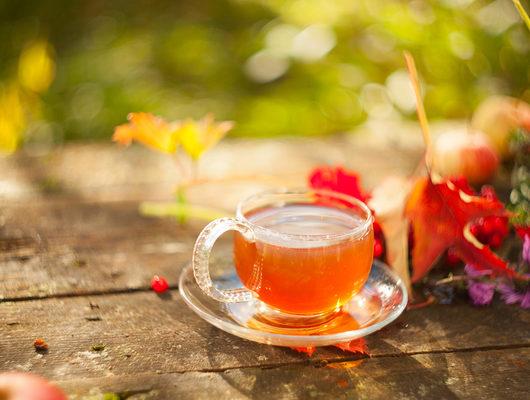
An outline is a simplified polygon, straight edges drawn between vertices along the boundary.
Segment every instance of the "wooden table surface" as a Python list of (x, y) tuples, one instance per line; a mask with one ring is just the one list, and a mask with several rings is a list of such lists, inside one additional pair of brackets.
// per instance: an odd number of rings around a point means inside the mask
[[(328, 347), (318, 349), (311, 359), (288, 348), (267, 346), (239, 339), (213, 327), (194, 314), (179, 297), (177, 283), (180, 270), (189, 259), (193, 243), (204, 222), (194, 220), (183, 226), (170, 219), (145, 218), (138, 214), (138, 201), (169, 199), (178, 175), (171, 160), (138, 147), (120, 149), (108, 144), (75, 144), (52, 150), (35, 148), (0, 161), (0, 371), (14, 370), (35, 372), (57, 383), (74, 399), (103, 397), (97, 395), (111, 392), (130, 399), (264, 399), (417, 398), (436, 399), (470, 398), (528, 399), (530, 395), (530, 312), (500, 304), (485, 309), (475, 308), (463, 301), (407, 311), (392, 325), (366, 338), (371, 355), (362, 357)], [(211, 178), (238, 176), (236, 180), (220, 183), (208, 183), (189, 192), (193, 202), (232, 209), (239, 197), (267, 186), (302, 185), (310, 167), (324, 163), (342, 163), (360, 171), (367, 186), (371, 186), (388, 173), (410, 173), (420, 157), (421, 148), (412, 140), (382, 143), (345, 136), (324, 140), (300, 140), (226, 141), (206, 156), (200, 173)], [(172, 287), (168, 296), (159, 296), (148, 288), (153, 274), (165, 275)], [(50, 346), (46, 354), (36, 353), (32, 342), (41, 336)], [(101, 352), (91, 350), (97, 343), (105, 346)]]

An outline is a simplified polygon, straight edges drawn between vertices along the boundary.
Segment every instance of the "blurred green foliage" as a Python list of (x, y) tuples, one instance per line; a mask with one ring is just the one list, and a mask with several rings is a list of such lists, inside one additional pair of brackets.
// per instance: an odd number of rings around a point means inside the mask
[(27, 140), (59, 142), (63, 140), (109, 138), (114, 126), (124, 122), (128, 111), (149, 111), (171, 120), (189, 116), (197, 118), (211, 111), (220, 119), (231, 119), (238, 123), (233, 135), (257, 136), (326, 134), (350, 129), (368, 118), (410, 118), (414, 112), (414, 105), (405, 70), (402, 50), (407, 49), (414, 55), (424, 84), (426, 107), (430, 118), (468, 118), (479, 101), (490, 94), (503, 93), (530, 100), (530, 34), (520, 20), (510, 0), (402, 0), (212, 0), (190, 1), (156, 0), (77, 1), (73, 0), (11, 1), (0, 1), (0, 87), (16, 79), (20, 55), (27, 43), (45, 39), (51, 46), (56, 65), (54, 82), (45, 93), (40, 94), (40, 103), (26, 130)]

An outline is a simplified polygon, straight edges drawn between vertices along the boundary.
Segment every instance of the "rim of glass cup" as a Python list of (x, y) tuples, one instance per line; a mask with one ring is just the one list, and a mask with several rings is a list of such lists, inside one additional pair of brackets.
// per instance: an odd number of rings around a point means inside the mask
[[(287, 189), (275, 189), (259, 192), (245, 198), (237, 203), (236, 214), (236, 218), (244, 221), (250, 225), (252, 229), (279, 238), (308, 241), (339, 240), (359, 236), (368, 231), (374, 220), (372, 212), (366, 204), (357, 198), (341, 193), (329, 190), (312, 189), (302, 188), (289, 188)], [(255, 224), (248, 219), (243, 212), (244, 205), (263, 196), (270, 195), (281, 195), (285, 196), (292, 195), (308, 195), (310, 194), (321, 195), (330, 197), (347, 202), (359, 207), (366, 215), (361, 224), (343, 233), (327, 234), (299, 234), (283, 233)]]

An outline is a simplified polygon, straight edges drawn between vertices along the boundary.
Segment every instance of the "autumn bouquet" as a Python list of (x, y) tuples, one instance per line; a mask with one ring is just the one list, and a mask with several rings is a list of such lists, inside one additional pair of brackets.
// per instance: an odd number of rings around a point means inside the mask
[[(385, 261), (395, 269), (406, 283), (413, 302), (411, 306), (425, 305), (436, 301), (444, 303), (451, 302), (455, 293), (460, 289), (466, 289), (474, 305), (486, 305), (491, 303), (495, 292), (499, 293), (503, 301), (508, 304), (518, 304), (524, 308), (530, 308), (530, 237), (528, 233), (528, 220), (522, 226), (519, 214), (510, 213), (499, 199), (491, 186), (483, 186), (478, 194), (464, 177), (439, 178), (431, 176), (407, 179), (398, 177), (390, 177), (370, 193), (364, 192), (360, 186), (358, 175), (341, 167), (320, 167), (311, 172), (309, 180), (311, 187), (337, 191), (366, 200), (373, 210), (376, 218), (374, 225), (375, 238), (374, 257)], [(509, 234), (521, 241), (522, 253), (510, 263), (492, 251), (501, 248)], [(528, 210), (527, 197), (518, 206)], [(422, 283), (414, 290), (412, 283)], [(519, 235), (511, 233), (512, 227)]]
[[(517, 304), (524, 308), (530, 308), (530, 202), (530, 106), (520, 100), (504, 97), (494, 97), (487, 100), (477, 109), (473, 119), (471, 132), (446, 132), (432, 142), (421, 98), (414, 62), (410, 55), (405, 55), (416, 95), (418, 115), (426, 144), (424, 176), (400, 177), (389, 177), (370, 193), (365, 192), (360, 185), (358, 175), (341, 167), (323, 167), (315, 169), (309, 176), (310, 187), (345, 193), (367, 202), (376, 215), (374, 256), (388, 262), (400, 275), (407, 285), (414, 306), (423, 305), (436, 301), (449, 303), (459, 288), (466, 289), (473, 304), (483, 306), (492, 302), (496, 291), (506, 304)], [(492, 186), (481, 185), (495, 174), (502, 159), (513, 166), (512, 183), (508, 208), (501, 202)], [(502, 249), (504, 241), (510, 234), (518, 240), (522, 250), (508, 261), (495, 253), (493, 249)], [(422, 293), (412, 287), (412, 283), (422, 283)], [(470, 183), (481, 188), (475, 191)]]

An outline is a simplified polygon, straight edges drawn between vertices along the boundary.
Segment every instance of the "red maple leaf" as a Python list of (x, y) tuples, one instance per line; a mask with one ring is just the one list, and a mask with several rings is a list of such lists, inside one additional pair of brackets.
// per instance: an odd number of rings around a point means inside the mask
[[(340, 166), (333, 167), (329, 166), (322, 166), (314, 169), (309, 175), (309, 186), (315, 189), (323, 190), (323, 189), (348, 195), (365, 202), (371, 197), (371, 194), (363, 191), (360, 184), (360, 178), (355, 172), (347, 170)], [(380, 259), (384, 256), (385, 250), (385, 245), (383, 233), (380, 225), (378, 221), (374, 221), (373, 225), (375, 237), (374, 250), (374, 257)], [(320, 196), (321, 203), (336, 204), (338, 199), (329, 200), (324, 196)], [(341, 203), (347, 207), (352, 207), (350, 202)]]
[(363, 192), (360, 186), (360, 179), (357, 174), (339, 166), (336, 167), (326, 166), (316, 168), (310, 173), (309, 180), (310, 187), (317, 189), (323, 189), (341, 193), (354, 197), (364, 202), (370, 197)]
[(412, 281), (416, 282), (426, 275), (439, 257), (445, 250), (449, 249), (467, 263), (481, 270), (490, 270), (496, 274), (503, 274), (514, 276), (515, 272), (508, 267), (507, 263), (490, 250), (488, 246), (483, 245), (470, 233), (469, 224), (480, 217), (493, 216), (505, 216), (506, 212), (502, 203), (496, 199), (473, 196), (465, 193), (448, 180), (435, 183), (429, 178), (421, 178), (416, 183), (407, 202), (405, 212), (412, 224), (415, 241), (412, 256), (413, 273)]

